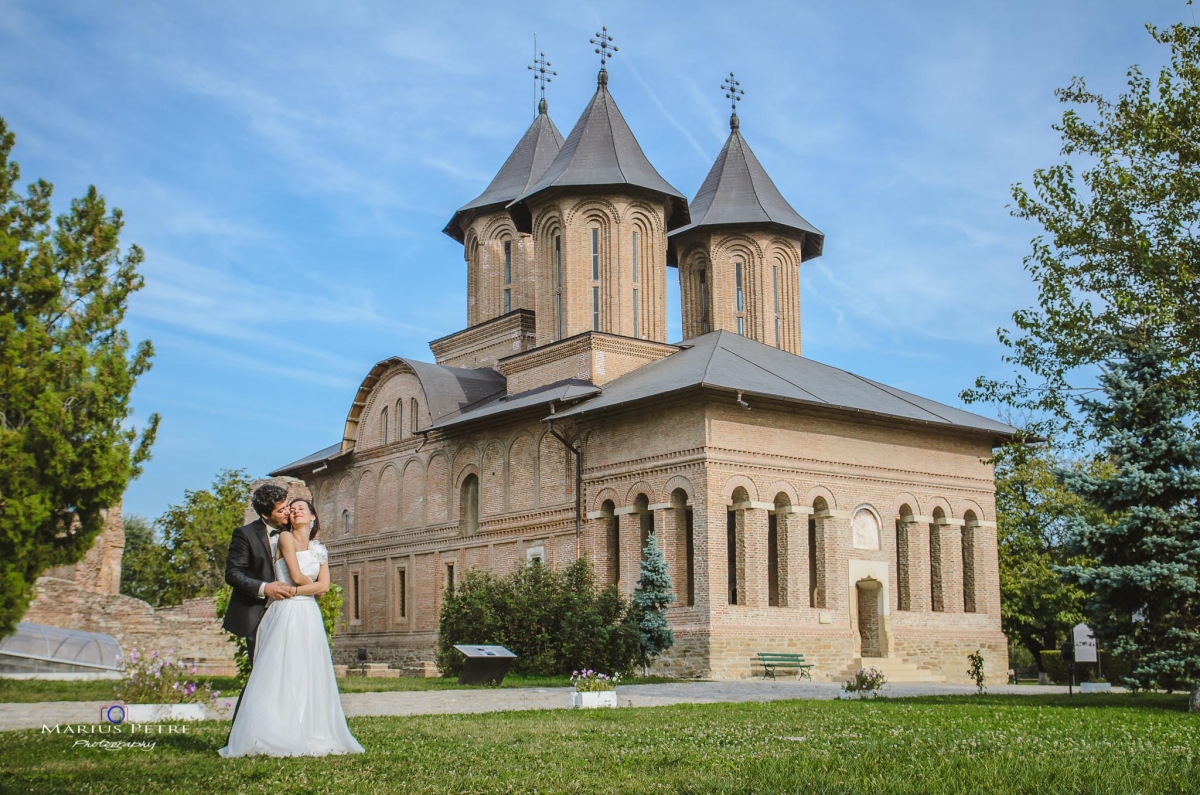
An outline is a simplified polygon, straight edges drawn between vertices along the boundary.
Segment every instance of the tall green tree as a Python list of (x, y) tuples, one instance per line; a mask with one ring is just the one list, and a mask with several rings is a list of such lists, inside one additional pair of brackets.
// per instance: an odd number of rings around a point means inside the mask
[(648, 665), (656, 657), (674, 646), (674, 635), (667, 622), (666, 613), (669, 606), (674, 600), (671, 581), (665, 560), (654, 533), (649, 533), (640, 567), (640, 576), (633, 593), (633, 601), (636, 609), (641, 647), (641, 662), (644, 674), (648, 675)]
[(1000, 449), (994, 459), (995, 473), (1002, 628), (1011, 643), (1020, 645), (1031, 653), (1040, 672), (1043, 668), (1040, 651), (1056, 649), (1068, 630), (1081, 621), (1084, 595), (1078, 586), (1064, 581), (1053, 567), (1074, 562), (1064, 540), (1067, 519), (1082, 511), (1081, 499), (1069, 491), (1056, 476), (1057, 470), (1064, 468), (1088, 468), (1099, 472), (1103, 464), (1067, 459), (1048, 443), (1027, 443), (1023, 437)]
[(1014, 216), (1036, 222), (1043, 229), (1023, 262), (1038, 288), (1037, 306), (1015, 312), (1012, 329), (1000, 329), (999, 338), (1009, 351), (1004, 360), (1015, 367), (1010, 380), (982, 378), (961, 396), (968, 402), (998, 402), (1039, 413), (1045, 432), (1066, 431), (1065, 439), (1082, 439), (1071, 397), (1079, 388), (1091, 386), (1095, 365), (1114, 359), (1113, 341), (1124, 329), (1148, 325), (1161, 329), (1161, 352), (1174, 366), (1171, 377), (1195, 393), (1200, 380), (1200, 239), (1195, 232), (1200, 221), (1200, 28), (1179, 24), (1165, 29), (1146, 27), (1154, 40), (1170, 49), (1170, 61), (1153, 81), (1134, 66), (1128, 70), (1128, 89), (1113, 100), (1090, 90), (1081, 76), (1055, 93), (1068, 107), (1058, 125), (1065, 162), (1034, 172), (1031, 190), (1020, 184), (1013, 187)]
[(185, 490), (183, 502), (169, 507), (154, 523), (161, 536), (165, 559), (164, 581), (158, 604), (169, 605), (180, 604), (184, 599), (214, 595), (224, 584), (224, 571), (233, 530), (242, 525), (252, 481), (244, 470), (222, 470), (217, 474), (211, 487), (197, 491)]
[(139, 515), (128, 514), (123, 517), (124, 524), (125, 546), (122, 554), (120, 592), (125, 595), (140, 599), (154, 606), (160, 606), (164, 589), (167, 584), (166, 567), (167, 560), (165, 547), (161, 544), (150, 521)]
[(1071, 550), (1090, 561), (1058, 568), (1068, 581), (1077, 583), (1087, 595), (1085, 610), (1097, 641), (1133, 664), (1133, 678), (1143, 686), (1153, 681), (1168, 687), (1191, 684), (1190, 712), (1200, 711), (1200, 442), (1196, 435), (1196, 415), (1189, 409), (1198, 397), (1179, 385), (1167, 361), (1164, 345), (1151, 337), (1136, 340), (1127, 335), (1114, 343), (1121, 356), (1101, 375), (1102, 398), (1082, 397), (1079, 402), (1087, 423), (1114, 470), (1108, 478), (1081, 471), (1062, 471), (1059, 476), (1071, 491), (1102, 514), (1102, 522), (1080, 516), (1068, 521), (1066, 539)]
[(116, 504), (149, 455), (159, 420), (152, 414), (141, 433), (127, 425), (132, 409), (129, 396), (138, 378), (149, 369), (153, 352), (148, 340), (132, 347), (122, 325), (130, 296), (144, 285), (138, 270), (144, 255), (136, 245), (122, 255), (118, 239), (124, 222), (120, 210), (110, 210), (93, 186), (51, 223), (51, 185), (41, 179), (29, 185), (25, 197), (18, 194), (19, 166), (10, 157), (16, 139), (0, 118), (0, 636), (11, 632), (28, 607), (36, 578), (48, 567), (78, 562), (104, 526), (103, 511)]

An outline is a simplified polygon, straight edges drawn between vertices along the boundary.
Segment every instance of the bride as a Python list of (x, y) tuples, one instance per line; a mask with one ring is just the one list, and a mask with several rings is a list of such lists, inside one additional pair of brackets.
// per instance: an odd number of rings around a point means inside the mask
[(329, 589), (328, 552), (315, 538), (319, 525), (312, 502), (297, 498), (289, 504), (290, 531), (280, 532), (275, 570), (279, 580), (296, 587), (295, 596), (271, 602), (258, 628), (254, 664), (226, 746), (218, 752), (224, 757), (251, 755), (287, 756), (361, 753), (365, 750), (349, 732), (341, 703), (319, 606), (314, 597), (324, 594)]

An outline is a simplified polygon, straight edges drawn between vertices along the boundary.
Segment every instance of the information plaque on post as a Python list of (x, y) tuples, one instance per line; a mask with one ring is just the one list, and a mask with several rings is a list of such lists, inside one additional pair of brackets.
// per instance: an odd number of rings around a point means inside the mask
[(453, 646), (467, 657), (457, 683), (482, 685), (489, 684), (498, 686), (504, 679), (516, 655), (502, 646), (494, 645), (478, 645), (461, 644)]

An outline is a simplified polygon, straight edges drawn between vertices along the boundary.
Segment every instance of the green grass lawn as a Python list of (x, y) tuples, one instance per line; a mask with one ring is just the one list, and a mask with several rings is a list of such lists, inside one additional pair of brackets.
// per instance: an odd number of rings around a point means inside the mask
[[(87, 701), (112, 699), (115, 681), (109, 680), (71, 681), (17, 680), (0, 678), (0, 703), (23, 703), (49, 701)], [(450, 689), (471, 689), (476, 686), (458, 686), (455, 678), (417, 678), (413, 677), (383, 678), (348, 677), (337, 681), (342, 693), (367, 692), (445, 690)], [(569, 677), (545, 677), (508, 675), (500, 687), (509, 688), (532, 687), (565, 687), (570, 685)], [(201, 680), (211, 682), (213, 689), (222, 691), (222, 697), (232, 693), (235, 698), (240, 688), (236, 680), (230, 677), (215, 677)], [(628, 684), (655, 684), (680, 680), (657, 677), (635, 677), (628, 680)]]
[(392, 793), (591, 792), (1048, 793), (1116, 793), (1195, 792), (1200, 788), (1200, 717), (1185, 713), (1185, 697), (1150, 694), (1138, 696), (953, 696), (861, 702), (800, 701), (584, 711), (539, 711), (462, 715), (351, 719), (350, 728), (368, 751), (363, 755), (306, 759), (219, 759), (228, 724), (217, 722), (192, 725), (187, 735), (159, 735), (152, 750), (108, 750), (72, 746), (80, 737), (29, 731), (3, 733), (0, 788), (13, 792), (263, 792)]

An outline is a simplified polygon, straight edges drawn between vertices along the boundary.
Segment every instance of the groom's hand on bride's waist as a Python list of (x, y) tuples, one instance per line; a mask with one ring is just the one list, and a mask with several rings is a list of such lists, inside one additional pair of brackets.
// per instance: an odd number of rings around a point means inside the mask
[(295, 590), (293, 586), (287, 584), (279, 581), (267, 583), (265, 587), (265, 596), (272, 599), (284, 599), (292, 597)]

